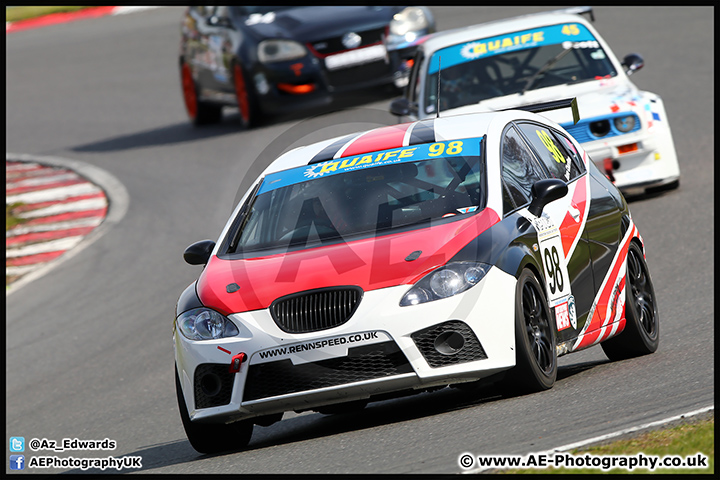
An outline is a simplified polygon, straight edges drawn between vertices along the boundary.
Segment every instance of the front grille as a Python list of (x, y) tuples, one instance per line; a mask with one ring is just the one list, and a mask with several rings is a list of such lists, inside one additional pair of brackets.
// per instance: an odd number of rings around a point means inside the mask
[[(427, 362), (433, 368), (479, 360), (488, 358), (482, 346), (471, 328), (463, 322), (458, 320), (453, 320), (418, 331), (412, 334), (411, 337)], [(442, 353), (436, 348), (435, 341), (441, 334), (454, 331), (462, 335), (464, 342), (461, 348), (452, 354)]]
[[(632, 115), (635, 119), (635, 126), (628, 132), (622, 132), (615, 127), (614, 122), (614, 118), (628, 116), (628, 113), (614, 115), (609, 117), (603, 117), (584, 120), (580, 121), (576, 124), (568, 123), (560, 125), (580, 143), (586, 143), (597, 140), (610, 138), (626, 134), (635, 132), (641, 129), (641, 123), (637, 115)], [(599, 137), (594, 135), (590, 129), (590, 123), (601, 121), (604, 120), (608, 122), (609, 129), (606, 135)]]
[[(311, 45), (314, 50), (323, 56), (348, 50), (349, 49), (342, 44), (342, 35), (313, 42)], [(361, 38), (361, 44), (355, 48), (360, 48), (377, 43), (382, 41), (385, 30), (385, 27), (360, 32), (356, 32)]]
[[(194, 384), (195, 408), (206, 408), (230, 404), (235, 375), (229, 372), (229, 364), (200, 364), (196, 369), (194, 375)], [(208, 391), (207, 386), (215, 381), (219, 382), (219, 389), (217, 392), (213, 391)], [(210, 381), (203, 383), (203, 378), (210, 374)]]
[(311, 363), (295, 365), (289, 359), (270, 363), (251, 365), (248, 371), (243, 400), (250, 401), (281, 395), (352, 383), (367, 380), (376, 379), (413, 372), (412, 368), (404, 354), (393, 341), (352, 348), (348, 352), (348, 356)]
[(351, 318), (357, 308), (362, 297), (363, 292), (360, 287), (346, 286), (342, 287), (333, 287), (297, 293), (282, 297), (274, 301), (270, 307), (271, 316), (280, 329), (289, 333), (305, 333), (319, 331), (336, 327), (345, 323)]

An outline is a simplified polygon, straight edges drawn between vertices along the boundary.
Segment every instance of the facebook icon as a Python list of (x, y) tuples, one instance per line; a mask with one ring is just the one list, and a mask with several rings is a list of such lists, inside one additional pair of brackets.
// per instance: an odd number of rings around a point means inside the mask
[(10, 469), (13, 470), (23, 470), (25, 465), (25, 462), (24, 455), (11, 455), (10, 458)]

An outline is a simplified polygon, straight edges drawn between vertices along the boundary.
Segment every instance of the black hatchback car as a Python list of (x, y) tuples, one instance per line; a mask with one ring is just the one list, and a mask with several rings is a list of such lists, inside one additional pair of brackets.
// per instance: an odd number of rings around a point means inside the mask
[(277, 6), (250, 7), (246, 6), (194, 6), (188, 8), (183, 20), (179, 63), (183, 94), (189, 118), (196, 125), (219, 122), (222, 118), (222, 106), (238, 107), (243, 126), (252, 126), (263, 113), (271, 114), (330, 103), (333, 93), (353, 89), (393, 83), (400, 88), (406, 82), (415, 47), (410, 46), (418, 37), (435, 31), (435, 23), (431, 11), (424, 7), (358, 6), (319, 6), (315, 7)]

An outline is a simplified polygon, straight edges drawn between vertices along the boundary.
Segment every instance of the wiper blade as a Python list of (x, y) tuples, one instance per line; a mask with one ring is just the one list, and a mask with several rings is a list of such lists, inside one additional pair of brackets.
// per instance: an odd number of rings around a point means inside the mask
[(257, 193), (260, 187), (263, 182), (261, 181), (256, 186), (251, 193), (248, 201), (240, 211), (238, 216), (242, 219), (235, 232), (234, 233), (228, 246), (228, 252), (236, 252), (239, 240), (244, 227), (248, 220), (250, 211), (251, 211), (257, 197)]
[(533, 85), (535, 81), (539, 76), (547, 71), (572, 50), (572, 47), (561, 50), (559, 54), (554, 57), (547, 62), (538, 70), (533, 74), (524, 87), (519, 94), (522, 95)]

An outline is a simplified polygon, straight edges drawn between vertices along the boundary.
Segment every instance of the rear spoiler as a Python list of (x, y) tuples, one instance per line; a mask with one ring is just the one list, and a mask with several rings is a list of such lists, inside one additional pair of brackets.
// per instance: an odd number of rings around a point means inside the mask
[(576, 98), (573, 98), (533, 104), (517, 106), (500, 110), (500, 111), (517, 110), (528, 111), (533, 113), (537, 113), (564, 108), (571, 108), (573, 117), (573, 124), (577, 124), (580, 118)]
[(589, 18), (592, 22), (595, 22), (594, 14), (592, 10), (592, 7), (588, 6), (583, 6), (581, 7), (572, 7), (546, 12), (544, 13), (563, 14), (571, 14), (582, 15), (587, 14)]

